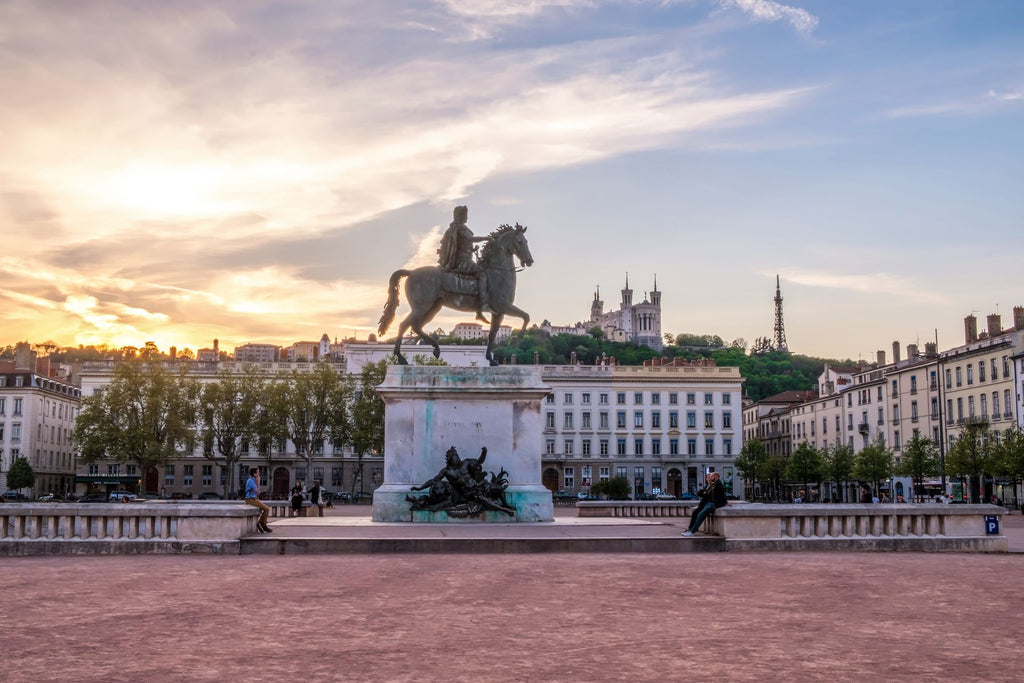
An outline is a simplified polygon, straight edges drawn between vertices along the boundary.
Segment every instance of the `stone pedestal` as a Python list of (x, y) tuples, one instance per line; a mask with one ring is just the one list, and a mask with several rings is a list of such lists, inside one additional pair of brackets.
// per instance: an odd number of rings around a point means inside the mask
[[(384, 522), (448, 522), (457, 523), (553, 521), (552, 493), (541, 484), (541, 400), (550, 390), (541, 381), (539, 367), (530, 366), (468, 367), (429, 366), (391, 366), (378, 391), (385, 403), (384, 482), (374, 491), (373, 520)], [(412, 487), (426, 482), (444, 466), (446, 451), (454, 445), (462, 458), (478, 458), (482, 447), (489, 449), (482, 469), (496, 473), (503, 468), (508, 472), (507, 500), (517, 509), (515, 517), (489, 511), (477, 516), (462, 519), (450, 517), (444, 512), (412, 511), (406, 499)]]

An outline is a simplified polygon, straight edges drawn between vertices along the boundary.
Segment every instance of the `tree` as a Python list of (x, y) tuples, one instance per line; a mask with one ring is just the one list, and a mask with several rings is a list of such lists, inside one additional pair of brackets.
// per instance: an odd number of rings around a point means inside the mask
[(197, 431), (204, 444), (203, 453), (206, 458), (226, 469), (225, 498), (236, 489), (235, 483), (236, 465), (241, 456), (242, 441), (256, 440), (257, 420), (261, 405), (261, 397), (265, 395), (265, 380), (252, 368), (247, 368), (243, 374), (221, 372), (216, 381), (205, 385), (202, 390), (200, 400), (200, 414), (202, 418)]
[(963, 476), (969, 478), (970, 497), (972, 503), (980, 502), (980, 482), (986, 471), (990, 471), (992, 450), (988, 431), (989, 427), (988, 421), (980, 418), (969, 418), (965, 420), (964, 428), (946, 455), (947, 472)]
[(777, 455), (770, 455), (766, 458), (764, 470), (764, 477), (769, 483), (770, 496), (771, 500), (778, 501), (781, 488), (781, 483), (784, 477), (787, 465), (787, 460), (785, 456), (776, 454)]
[(632, 488), (628, 479), (621, 477), (615, 477), (609, 479), (597, 481), (590, 488), (590, 494), (596, 496), (606, 496), (613, 500), (628, 500)]
[(104, 459), (136, 463), (143, 477), (151, 467), (163, 464), (176, 455), (190, 452), (194, 439), (193, 425), (195, 421), (199, 386), (197, 381), (182, 374), (173, 375), (158, 362), (153, 363), (137, 360), (126, 360), (117, 365), (110, 383), (94, 395), (84, 398), (72, 434), (80, 449), (82, 463), (89, 463)]
[(843, 495), (842, 482), (849, 480), (852, 473), (854, 456), (852, 446), (837, 443), (832, 446), (826, 448), (823, 453), (824, 467), (824, 476), (836, 483), (836, 502), (842, 502)]
[(1020, 480), (1024, 479), (1024, 431), (1017, 427), (1012, 427), (1003, 432), (1001, 440), (994, 448), (993, 459), (994, 469), (993, 473), (1013, 480), (1015, 491)]
[(809, 489), (808, 484), (820, 482), (824, 474), (824, 465), (821, 453), (808, 442), (803, 440), (797, 447), (791, 455), (786, 467), (786, 475), (788, 479), (802, 483), (805, 491)]
[(383, 453), (384, 445), (384, 402), (375, 389), (384, 381), (387, 369), (387, 361), (383, 360), (376, 363), (369, 363), (363, 366), (358, 386), (351, 404), (351, 444), (357, 458), (356, 466), (353, 472), (351, 493), (355, 493), (356, 480), (362, 481), (364, 455), (369, 452)]
[(17, 490), (24, 488), (31, 488), (35, 482), (35, 473), (26, 457), (17, 457), (12, 462), (7, 475), (7, 486), (12, 489)]
[(938, 449), (931, 440), (916, 435), (906, 443), (902, 456), (894, 470), (895, 475), (911, 477), (915, 485), (915, 491), (920, 491), (925, 477), (938, 476), (941, 468)]
[(758, 438), (754, 437), (744, 443), (734, 463), (737, 470), (745, 481), (750, 483), (752, 492), (755, 486), (759, 486), (760, 482), (765, 478), (767, 455), (764, 445)]
[(886, 448), (883, 435), (879, 434), (875, 440), (855, 455), (853, 462), (853, 475), (860, 480), (871, 482), (874, 491), (878, 491), (879, 483), (889, 478), (892, 474), (893, 460), (892, 453)]
[(281, 407), (288, 436), (295, 446), (297, 456), (306, 460), (307, 479), (313, 476), (313, 459), (315, 454), (322, 449), (326, 438), (331, 437), (333, 441), (345, 444), (348, 440), (347, 383), (338, 373), (335, 366), (328, 362), (318, 362), (310, 373), (293, 371), (282, 376)]

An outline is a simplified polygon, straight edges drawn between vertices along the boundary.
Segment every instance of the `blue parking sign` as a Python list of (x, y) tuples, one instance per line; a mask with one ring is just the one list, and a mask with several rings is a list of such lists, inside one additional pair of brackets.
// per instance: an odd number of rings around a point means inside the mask
[(999, 518), (996, 516), (984, 516), (985, 523), (986, 535), (999, 535)]

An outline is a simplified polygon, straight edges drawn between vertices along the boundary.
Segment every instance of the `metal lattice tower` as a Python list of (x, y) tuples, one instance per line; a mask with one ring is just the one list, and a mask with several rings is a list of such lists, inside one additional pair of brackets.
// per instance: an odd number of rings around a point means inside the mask
[(774, 343), (775, 349), (781, 351), (788, 351), (784, 328), (783, 315), (783, 300), (780, 288), (779, 277), (777, 274), (777, 286), (774, 300), (775, 304)]

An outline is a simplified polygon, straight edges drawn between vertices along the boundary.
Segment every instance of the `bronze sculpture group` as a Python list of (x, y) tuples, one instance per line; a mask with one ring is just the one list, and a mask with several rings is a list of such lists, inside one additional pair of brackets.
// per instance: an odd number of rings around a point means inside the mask
[[(524, 331), (529, 321), (529, 315), (514, 305), (517, 269), (514, 260), (519, 259), (520, 268), (531, 266), (533, 261), (525, 235), (527, 228), (520, 225), (502, 225), (487, 236), (478, 237), (467, 227), (468, 209), (464, 205), (454, 209), (453, 220), (442, 238), (438, 266), (426, 266), (411, 270), (401, 269), (394, 272), (389, 280), (389, 296), (379, 321), (378, 332), (382, 337), (394, 320), (399, 303), (398, 287), (402, 277), (406, 278), (405, 293), (412, 310), (400, 323), (393, 353), (402, 365), (407, 362), (401, 353), (401, 343), (406, 332), (411, 329), (421, 341), (430, 344), (435, 358), (440, 357), (440, 348), (436, 339), (423, 328), (443, 307), (475, 312), (478, 319), (487, 322), (484, 313), (491, 313), (485, 358), (494, 366), (493, 348), (498, 330), (505, 315), (512, 315), (522, 319)], [(477, 261), (473, 257), (477, 242), (485, 243)]]
[(462, 459), (453, 445), (445, 454), (445, 464), (436, 475), (421, 485), (412, 487), (412, 491), (427, 491), (426, 495), (406, 497), (413, 511), (443, 511), (454, 517), (466, 517), (476, 515), (488, 510), (515, 516), (515, 509), (506, 499), (505, 491), (508, 486), (507, 472), (503, 468), (496, 474), (492, 472), (489, 478), (482, 466), (488, 450), (483, 447), (479, 458)]

